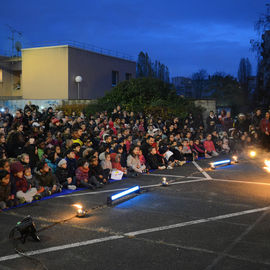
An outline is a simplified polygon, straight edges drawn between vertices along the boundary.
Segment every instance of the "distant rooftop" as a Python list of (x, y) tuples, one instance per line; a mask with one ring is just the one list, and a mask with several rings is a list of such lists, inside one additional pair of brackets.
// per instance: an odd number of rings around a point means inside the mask
[(23, 46), (23, 49), (34, 48), (42, 47), (59, 46), (66, 45), (94, 52), (105, 55), (121, 58), (132, 61), (134, 60), (134, 57), (125, 53), (113, 50), (111, 50), (103, 48), (93, 45), (85, 43), (74, 41), (70, 41), (66, 40), (64, 41), (42, 42), (36, 43), (32, 43), (27, 46)]

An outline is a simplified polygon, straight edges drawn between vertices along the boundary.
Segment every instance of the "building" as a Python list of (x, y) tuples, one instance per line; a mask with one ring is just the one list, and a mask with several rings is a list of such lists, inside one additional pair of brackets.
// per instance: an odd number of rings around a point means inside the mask
[(11, 58), (3, 56), (0, 56), (0, 99), (21, 99), (22, 97), (21, 82), (21, 70), (22, 72), (21, 63), (21, 58)]
[[(21, 58), (12, 58), (4, 57), (0, 58), (0, 96), (4, 99), (17, 99), (21, 98), (29, 100), (57, 100), (88, 99), (96, 99), (102, 96), (119, 82), (136, 77), (136, 62), (130, 60), (83, 49), (68, 45), (60, 45), (58, 46), (38, 47), (34, 48), (22, 49)], [(75, 76), (81, 76), (82, 80), (79, 84), (75, 81)]]

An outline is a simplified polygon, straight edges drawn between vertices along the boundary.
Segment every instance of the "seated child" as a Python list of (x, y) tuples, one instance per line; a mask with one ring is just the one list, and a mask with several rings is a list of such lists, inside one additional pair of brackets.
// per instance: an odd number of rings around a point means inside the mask
[(165, 164), (161, 161), (158, 155), (155, 147), (150, 147), (149, 151), (148, 158), (147, 157), (149, 169), (155, 170), (158, 169), (162, 170), (167, 168), (166, 167)]
[(204, 142), (204, 147), (208, 155), (212, 157), (213, 156), (217, 156), (219, 155), (216, 150), (214, 144), (212, 140), (212, 135), (210, 134), (208, 134), (205, 141)]
[(140, 149), (138, 146), (131, 146), (130, 153), (127, 159), (127, 164), (128, 168), (131, 172), (135, 172), (135, 174), (140, 174), (144, 172), (146, 168), (146, 166), (141, 164), (139, 157), (139, 153)]
[(39, 162), (35, 171), (35, 176), (37, 180), (39, 185), (44, 187), (50, 193), (54, 193), (63, 191), (62, 190), (61, 186), (59, 183), (57, 178), (52, 172), (50, 168), (46, 162), (44, 161), (40, 162)]
[(24, 176), (26, 179), (28, 183), (32, 187), (37, 189), (37, 194), (35, 195), (36, 199), (40, 199), (41, 197), (48, 196), (49, 194), (45, 189), (44, 187), (40, 186), (35, 176), (32, 175), (31, 167), (28, 165), (29, 166), (24, 166)]
[(10, 174), (8, 171), (4, 170), (0, 170), (0, 209), (5, 209), (5, 208), (14, 206), (18, 203), (14, 196), (14, 195), (11, 194)]
[(112, 167), (111, 158), (110, 154), (107, 152), (105, 152), (105, 159), (101, 161), (101, 165), (102, 169), (107, 171), (109, 174), (110, 175), (112, 171)]
[(61, 159), (58, 163), (57, 166), (58, 164), (56, 171), (56, 177), (57, 177), (60, 184), (61, 185), (65, 188), (67, 188), (71, 190), (75, 190), (76, 188), (75, 181), (75, 177), (72, 177), (72, 176), (67, 168), (67, 162), (65, 159)]
[(127, 170), (126, 168), (121, 166), (121, 154), (113, 153), (109, 154), (111, 155), (112, 168), (115, 169), (122, 171), (125, 174), (127, 174)]
[(143, 154), (141, 148), (139, 151), (139, 158), (141, 166), (146, 166), (146, 160)]
[(196, 139), (194, 143), (194, 148), (197, 152), (199, 158), (200, 157), (211, 158), (211, 156), (207, 154), (207, 152), (204, 148), (203, 144), (201, 143), (199, 139)]
[(186, 160), (188, 161), (192, 161), (193, 159), (193, 154), (191, 149), (189, 145), (189, 142), (186, 140), (184, 140), (183, 143), (183, 153), (185, 157)]
[(34, 197), (37, 193), (37, 189), (33, 187), (29, 184), (24, 176), (24, 168), (22, 164), (18, 161), (11, 164), (11, 169), (12, 177), (13, 177), (16, 188), (16, 196), (20, 201), (20, 203), (28, 202), (32, 202), (34, 198)]
[(92, 156), (92, 158), (90, 160), (89, 173), (89, 177), (94, 176), (100, 183), (101, 184), (107, 184), (109, 179), (109, 175), (108, 171), (102, 169), (101, 165), (99, 164), (98, 157)]
[(101, 187), (100, 183), (97, 180), (95, 176), (93, 176), (89, 177), (89, 164), (86, 160), (82, 159), (81, 158), (78, 162), (78, 167), (76, 171), (76, 179), (77, 187), (85, 187), (90, 189), (94, 189), (97, 187)]
[(160, 152), (163, 156), (167, 166), (167, 169), (173, 169), (174, 166), (176, 166), (177, 160), (174, 158), (176, 158), (174, 154), (167, 146), (163, 146), (162, 148), (161, 146)]

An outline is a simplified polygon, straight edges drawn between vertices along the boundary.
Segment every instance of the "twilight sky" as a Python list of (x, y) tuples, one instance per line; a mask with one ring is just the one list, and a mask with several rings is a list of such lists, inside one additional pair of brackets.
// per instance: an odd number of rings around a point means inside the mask
[(135, 1), (119, 0), (79, 0), (75, 1), (65, 0), (31, 0), (23, 1), (14, 0), (10, 1), (2, 1), (0, 12), (0, 53), (10, 50), (11, 42), (7, 37), (10, 35), (7, 24), (22, 32), (23, 36), (20, 40), (25, 46), (29, 46), (33, 42), (41, 42), (71, 40), (88, 43), (104, 48), (121, 51), (130, 55), (136, 59), (140, 50), (147, 51), (153, 60), (157, 59), (168, 66), (172, 76), (188, 76), (202, 68), (206, 69), (210, 74), (220, 71), (236, 75), (240, 58), (249, 57), (253, 67), (253, 74), (256, 69), (255, 55), (250, 50), (250, 39), (255, 38), (254, 23), (260, 14), (266, 10), (265, 4), (270, 2), (266, 0), (228, 0), (224, 1), (216, 0), (154, 0), (139, 0)]

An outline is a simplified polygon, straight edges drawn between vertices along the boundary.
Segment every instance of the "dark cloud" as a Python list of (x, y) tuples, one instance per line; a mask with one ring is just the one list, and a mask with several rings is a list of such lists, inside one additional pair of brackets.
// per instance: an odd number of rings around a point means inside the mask
[(10, 46), (10, 42), (7, 38), (9, 34), (5, 24), (9, 24), (23, 32), (22, 42), (28, 46), (33, 42), (48, 41), (74, 40), (88, 43), (110, 49), (122, 51), (134, 56), (134, 60), (141, 49), (148, 52), (152, 58), (160, 60), (168, 65), (173, 75), (188, 75), (200, 68), (205, 68), (211, 73), (217, 71), (223, 71), (236, 75), (239, 61), (241, 57), (250, 57), (255, 69), (255, 57), (250, 51), (249, 40), (256, 36), (253, 26), (260, 13), (264, 12), (267, 1), (241, 0), (229, 0), (225, 1), (209, 0), (201, 1), (197, 0), (169, 1), (145, 1), (101, 0), (81, 1), (55, 0), (39, 1), (29, 0), (24, 2), (15, 0), (3, 3), (0, 12), (0, 39), (1, 49), (8, 50)]

